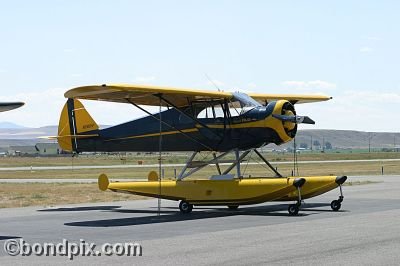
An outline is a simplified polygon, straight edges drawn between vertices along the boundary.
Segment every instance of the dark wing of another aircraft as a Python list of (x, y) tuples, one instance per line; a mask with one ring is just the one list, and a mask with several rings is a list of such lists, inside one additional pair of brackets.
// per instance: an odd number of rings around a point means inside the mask
[(0, 102), (0, 112), (8, 111), (14, 109), (18, 108), (24, 105), (24, 103), (22, 102)]

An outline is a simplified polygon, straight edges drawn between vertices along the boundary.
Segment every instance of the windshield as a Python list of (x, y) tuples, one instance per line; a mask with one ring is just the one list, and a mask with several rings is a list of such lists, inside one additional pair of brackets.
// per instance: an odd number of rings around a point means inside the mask
[(234, 99), (240, 102), (241, 106), (244, 107), (254, 107), (261, 106), (261, 104), (254, 99), (252, 98), (248, 95), (244, 93), (240, 92), (233, 92), (232, 94)]

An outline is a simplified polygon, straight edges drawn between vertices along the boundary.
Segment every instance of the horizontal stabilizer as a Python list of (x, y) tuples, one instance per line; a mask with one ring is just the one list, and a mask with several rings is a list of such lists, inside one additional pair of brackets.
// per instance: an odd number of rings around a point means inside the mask
[(67, 137), (74, 138), (86, 138), (97, 137), (100, 135), (96, 134), (88, 134), (86, 135), (68, 135), (58, 136), (55, 138), (63, 138)]
[(41, 136), (37, 138), (42, 139), (52, 139), (69, 138), (79, 138), (77, 139), (86, 138), (97, 137), (100, 135), (96, 134), (89, 134), (85, 135), (70, 135), (54, 136)]

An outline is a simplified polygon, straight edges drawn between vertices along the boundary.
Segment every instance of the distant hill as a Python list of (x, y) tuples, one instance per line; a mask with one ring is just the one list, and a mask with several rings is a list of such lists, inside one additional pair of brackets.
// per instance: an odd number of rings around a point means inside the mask
[[(314, 130), (301, 130), (297, 133), (296, 140), (298, 148), (301, 143), (306, 143), (309, 149), (311, 146), (311, 141), (318, 141), (322, 145), (323, 142), (329, 142), (333, 148), (347, 149), (345, 148), (358, 149), (365, 149), (369, 147), (369, 143), (371, 148), (392, 148), (396, 145), (398, 148), (400, 145), (400, 133), (386, 132), (366, 132), (362, 131), (342, 130)], [(285, 147), (289, 146), (293, 146), (293, 142), (289, 142), (291, 143), (285, 144)]]
[(0, 128), (3, 129), (21, 129), (26, 127), (10, 122), (0, 122)]
[[(368, 148), (370, 137), (370, 142), (371, 148), (393, 148), (395, 145), (400, 148), (400, 133), (370, 132), (343, 130), (317, 130), (300, 130), (296, 137), (296, 142), (298, 146), (303, 143), (307, 145), (309, 149), (311, 147), (311, 138), (313, 142), (317, 141), (322, 145), (323, 142), (330, 142), (333, 148), (340, 148), (363, 149)], [(37, 137), (50, 136), (54, 136), (57, 134), (58, 126), (44, 126), (46, 127), (34, 128), (0, 128), (0, 147), (4, 148), (4, 147), (35, 144), (39, 142), (51, 142), (45, 139), (40, 139)], [(293, 141), (278, 147), (280, 149), (288, 147), (293, 147)], [(101, 128), (106, 128), (106, 125), (101, 125)], [(276, 147), (275, 145), (270, 145), (271, 148)]]
[(35, 139), (39, 137), (46, 136), (55, 136), (57, 133), (57, 126), (44, 126), (46, 127), (34, 128), (27, 128), (23, 127), (19, 128), (0, 128), (0, 139), (4, 140), (11, 139)]

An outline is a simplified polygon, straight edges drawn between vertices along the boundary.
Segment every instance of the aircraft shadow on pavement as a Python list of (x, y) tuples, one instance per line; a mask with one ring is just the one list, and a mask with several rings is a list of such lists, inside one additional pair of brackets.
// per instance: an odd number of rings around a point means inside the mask
[(77, 211), (97, 211), (101, 210), (108, 211), (116, 209), (121, 208), (121, 206), (85, 206), (81, 207), (65, 207), (55, 208), (41, 209), (36, 211), (45, 212), (55, 212), (66, 211), (70, 212)]
[(1, 236), (0, 234), (0, 241), (3, 240), (14, 239), (18, 239), (22, 237), (17, 236)]
[[(286, 211), (288, 206), (287, 204), (281, 204), (277, 205), (265, 206), (243, 207), (234, 211), (223, 208), (197, 208), (195, 207), (192, 213), (183, 215), (178, 211), (164, 210), (167, 209), (176, 209), (178, 208), (166, 207), (162, 208), (161, 215), (156, 217), (158, 210), (131, 210), (111, 209), (111, 212), (141, 214), (139, 213), (155, 214), (151, 216), (141, 216), (137, 217), (121, 218), (97, 220), (75, 222), (65, 223), (66, 226), (89, 227), (114, 227), (164, 223), (181, 221), (185, 221), (234, 216), (241, 215), (273, 216), (282, 217), (290, 217), (287, 213), (283, 213), (280, 211)], [(311, 204), (307, 204), (307, 208), (327, 206), (330, 204), (324, 204), (315, 203)], [(301, 211), (297, 217), (304, 217), (313, 214), (303, 213)]]

